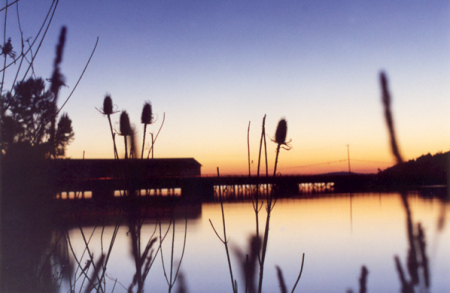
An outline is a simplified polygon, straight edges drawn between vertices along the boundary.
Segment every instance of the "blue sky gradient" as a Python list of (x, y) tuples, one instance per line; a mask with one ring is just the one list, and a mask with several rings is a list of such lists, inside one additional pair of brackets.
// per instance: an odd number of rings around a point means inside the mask
[[(49, 78), (59, 30), (63, 24), (69, 29), (62, 67), (68, 86), (62, 93), (61, 103), (75, 84), (99, 36), (98, 48), (84, 77), (74, 95), (64, 109), (72, 119), (76, 136), (67, 153), (72, 158), (94, 158), (113, 158), (108, 121), (94, 109), (102, 105), (104, 94), (110, 93), (119, 110), (127, 110), (137, 133), (138, 146), (142, 136), (140, 116), (144, 102), (151, 101), (158, 120), (149, 130), (156, 133), (165, 111), (166, 121), (155, 147), (155, 157), (195, 157), (203, 166), (203, 173), (213, 173), (218, 166), (226, 173), (247, 173), (247, 126), (251, 120), (251, 157), (256, 163), (262, 117), (267, 113), (266, 132), (272, 138), (279, 118), (285, 117), (288, 122), (288, 138), (292, 139), (293, 150), (281, 154), (279, 169), (285, 173), (311, 173), (347, 170), (347, 162), (329, 163), (347, 159), (347, 144), (350, 145), (353, 171), (375, 172), (394, 163), (390, 154), (380, 100), (378, 73), (382, 69), (388, 73), (394, 101), (393, 107), (401, 149), (407, 160), (429, 152), (448, 151), (450, 144), (449, 86), (450, 68), (449, 1), (237, 1), (61, 1), (35, 66), (36, 75)], [(31, 1), (21, 0), (19, 6), (25, 38), (33, 36), (52, 1)], [(6, 36), (17, 42), (18, 35), (11, 15)], [(275, 144), (269, 143), (269, 154), (273, 162)], [(112, 119), (118, 122), (119, 113)]]

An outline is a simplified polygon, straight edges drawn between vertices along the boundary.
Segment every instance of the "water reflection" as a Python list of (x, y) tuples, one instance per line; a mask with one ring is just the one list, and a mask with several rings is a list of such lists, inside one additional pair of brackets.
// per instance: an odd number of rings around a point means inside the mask
[(1, 224), (1, 292), (57, 292), (62, 282), (67, 281), (72, 274), (74, 266), (68, 256), (64, 230), (55, 226), (55, 220), (53, 216), (54, 208), (46, 192), (30, 192), (26, 184), (23, 188), (18, 188), (14, 190), (2, 189)]
[[(185, 292), (203, 292), (207, 291), (230, 292), (228, 265), (221, 246), (210, 226), (209, 219), (216, 223), (222, 222), (219, 203), (206, 203), (198, 207), (180, 206), (171, 213), (169, 208), (158, 217), (152, 217), (152, 208), (138, 210), (138, 205), (130, 206), (132, 217), (116, 214), (111, 210), (103, 211), (97, 207), (98, 215), (95, 225), (92, 218), (88, 226), (85, 217), (80, 216), (78, 225), (75, 217), (70, 217), (71, 221), (62, 222), (50, 217), (58, 213), (48, 212), (35, 202), (26, 207), (11, 206), (3, 207), (2, 222), (2, 292), (60, 292), (79, 291), (127, 292), (130, 288), (134, 291), (159, 292), (181, 290)], [(435, 198), (423, 198), (417, 193), (409, 193), (406, 198), (398, 194), (364, 194), (328, 195), (305, 199), (279, 199), (271, 217), (271, 233), (267, 256), (264, 292), (280, 292), (276, 264), (283, 268), (283, 277), (287, 284), (295, 283), (303, 251), (307, 254), (308, 260), (297, 290), (303, 292), (345, 292), (352, 288), (359, 288), (363, 265), (367, 270), (365, 285), (368, 292), (406, 292), (415, 286), (431, 292), (446, 292), (450, 286), (447, 273), (450, 269), (450, 255), (446, 249), (450, 242), (450, 232), (441, 223), (450, 206)], [(224, 208), (231, 247), (236, 252), (230, 254), (231, 262), (239, 277), (242, 257), (249, 251), (249, 237), (254, 234), (254, 214), (251, 202), (224, 202)], [(185, 211), (193, 209), (196, 216), (189, 216)], [(81, 215), (81, 209), (75, 212)]]

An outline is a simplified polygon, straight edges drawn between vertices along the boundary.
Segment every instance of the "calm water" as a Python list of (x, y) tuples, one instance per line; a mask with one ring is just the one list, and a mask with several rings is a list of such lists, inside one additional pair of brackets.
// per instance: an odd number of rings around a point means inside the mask
[[(306, 253), (302, 276), (295, 292), (346, 292), (350, 289), (359, 292), (359, 279), (362, 265), (366, 266), (369, 272), (367, 282), (368, 292), (401, 292), (401, 284), (393, 256), (398, 256), (408, 278), (406, 263), (409, 245), (406, 212), (399, 193), (385, 194), (356, 194), (334, 195), (305, 199), (279, 199), (272, 213), (263, 287), (263, 292), (280, 292), (275, 266), (281, 267), (289, 292), (295, 282), (301, 265), (302, 254)], [(180, 269), (188, 292), (232, 292), (226, 253), (223, 245), (214, 232), (209, 221), (213, 223), (219, 234), (223, 235), (220, 203), (201, 204), (201, 213), (187, 218), (186, 246)], [(408, 193), (413, 228), (420, 222), (425, 232), (426, 252), (429, 262), (430, 292), (450, 292), (450, 248), (449, 206), (436, 199), (426, 199), (419, 197), (417, 193)], [(233, 273), (238, 282), (239, 292), (243, 292), (244, 284), (236, 251), (247, 252), (251, 235), (255, 235), (255, 215), (251, 202), (239, 203), (225, 203), (224, 207)], [(126, 292), (137, 269), (131, 251), (131, 236), (128, 226), (120, 226), (107, 267), (106, 292)], [(68, 233), (73, 250), (82, 268), (88, 259), (81, 230), (87, 239), (92, 235), (88, 246), (95, 259), (99, 258), (102, 250), (107, 251), (115, 226), (107, 226), (104, 230), (90, 226), (73, 228)], [(145, 292), (167, 292), (168, 287), (163, 270), (160, 251), (145, 281)], [(185, 219), (177, 217), (175, 226), (174, 257), (175, 269), (182, 254), (185, 227)], [(141, 234), (142, 249), (152, 236), (159, 237), (159, 226), (148, 220), (142, 227)], [(170, 258), (172, 246), (172, 230), (170, 230), (162, 245), (166, 271), (170, 269)], [(263, 232), (266, 213), (263, 207), (260, 214), (260, 228)], [(72, 279), (78, 293), (80, 286), (86, 286), (81, 276), (76, 282)], [(169, 219), (160, 224), (162, 233), (167, 231)], [(68, 292), (68, 283), (64, 281), (59, 292)], [(82, 275), (79, 268), (75, 276)], [(158, 247), (159, 239), (153, 247)]]

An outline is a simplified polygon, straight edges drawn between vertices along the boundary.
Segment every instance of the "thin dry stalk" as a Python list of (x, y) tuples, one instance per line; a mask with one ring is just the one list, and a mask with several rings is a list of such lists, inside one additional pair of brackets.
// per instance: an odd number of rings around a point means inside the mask
[(250, 161), (251, 163), (250, 156), (250, 143), (249, 139), (250, 131), (250, 126), (251, 122), (249, 121), (248, 129), (247, 134), (247, 138), (248, 154), (248, 166), (249, 178), (251, 175), (251, 165)]
[(63, 26), (60, 33), (59, 40), (58, 44), (56, 48), (56, 57), (54, 63), (53, 73), (51, 79), (51, 85), (50, 89), (53, 94), (53, 103), (51, 107), (52, 111), (51, 110), (51, 115), (50, 136), (49, 140), (51, 148), (51, 152), (53, 156), (56, 156), (55, 151), (55, 139), (56, 129), (55, 131), (56, 123), (56, 114), (57, 104), (60, 87), (64, 85), (63, 76), (60, 71), (60, 65), (62, 61), (63, 52), (65, 44), (67, 28)]
[(143, 142), (142, 146), (141, 155), (141, 159), (143, 159), (144, 150), (145, 148), (145, 144), (146, 134), (147, 124), (144, 124)]
[[(255, 195), (254, 200), (252, 200), (254, 210), (255, 214), (256, 224), (256, 235), (259, 239), (259, 212), (261, 209), (263, 205), (263, 203), (259, 204), (259, 194), (260, 190), (259, 185), (260, 167), (261, 159), (261, 155), (263, 144), (263, 140), (265, 137), (265, 123), (266, 115), (264, 115), (262, 123), (261, 137), (258, 157), (257, 176), (257, 186)], [(258, 251), (258, 257), (260, 263), (260, 256)], [(265, 147), (266, 156), (267, 158), (267, 151)], [(266, 166), (267, 168), (267, 164), (266, 162)]]
[[(114, 245), (117, 234), (120, 227), (120, 223), (119, 220), (117, 220), (110, 243), (107, 254), (106, 255), (103, 267), (102, 274), (100, 278), (100, 280), (104, 280), (105, 278), (106, 271), (106, 267), (108, 263), (110, 255), (111, 255), (112, 249)], [(103, 248), (102, 250), (102, 255), (103, 253)]]
[[(87, 241), (84, 233), (81, 226), (79, 226), (80, 231), (85, 245), (85, 251), (87, 251), (92, 267), (93, 265), (94, 270), (98, 272), (100, 268), (97, 268), (97, 267), (94, 261), (94, 254), (90, 251), (89, 246), (90, 241), (96, 229), (96, 226), (93, 230), (90, 236), (89, 241)], [(99, 284), (101, 284), (101, 280), (97, 273), (95, 276), (96, 277)], [(93, 283), (92, 277), (94, 277), (94, 275), (92, 275), (92, 276), (90, 279), (90, 283)], [(101, 286), (100, 288), (100, 292), (104, 292), (104, 290)], [(103, 263), (103, 258), (102, 260), (102, 265)], [(103, 255), (102, 255), (103, 257), (105, 256)]]
[[(402, 292), (414, 292), (414, 287), (421, 282), (425, 282), (424, 286), (428, 289), (430, 285), (429, 280), (428, 259), (425, 252), (425, 237), (422, 229), (420, 223), (417, 226), (417, 232), (414, 233), (411, 210), (409, 204), (406, 191), (402, 190), (400, 193), (401, 200), (406, 214), (407, 235), (409, 247), (408, 248), (407, 267), (410, 278), (411, 279), (407, 281), (399, 259), (396, 255), (395, 258), (395, 262), (400, 281), (402, 285)], [(404, 163), (398, 147), (394, 127), (393, 117), (390, 106), (391, 104), (391, 96), (388, 87), (388, 82), (385, 72), (380, 72), (380, 82), (382, 94), (382, 100), (386, 122), (390, 138), (391, 150), (398, 164)]]
[[(103, 253), (101, 256), (94, 267), (94, 271), (93, 271), (89, 282), (87, 287), (85, 291), (87, 293), (91, 292), (94, 288), (95, 287), (99, 286), (96, 291), (103, 291), (101, 287), (101, 281), (99, 278), (98, 274), (100, 270), (103, 266), (104, 258), (105, 260), (105, 256)], [(92, 280), (96, 279), (100, 281), (97, 284)]]
[(382, 100), (384, 108), (384, 113), (389, 133), (392, 152), (396, 159), (398, 163), (402, 163), (403, 160), (398, 147), (395, 134), (393, 118), (391, 108), (391, 96), (388, 87), (388, 81), (385, 73), (381, 71), (380, 76), (380, 81), (382, 93)]
[[(186, 244), (187, 234), (187, 216), (185, 219), (185, 227), (183, 245), (181, 256), (174, 274), (174, 255), (175, 247), (174, 249), (175, 241), (175, 216), (172, 212), (172, 217), (167, 231), (164, 237), (165, 238), (170, 229), (170, 226), (172, 226), (172, 233), (171, 254), (170, 261), (169, 276), (167, 275), (167, 271), (165, 265), (163, 254), (162, 246), (161, 245), (163, 240), (161, 240), (159, 248), (161, 252), (161, 258), (163, 270), (164, 275), (169, 288), (168, 291), (171, 292), (176, 282), (179, 275), (181, 264), (184, 256)], [(161, 234), (161, 225), (159, 225), (160, 229), (160, 236)]]
[[(233, 276), (233, 274), (230, 257), (228, 245), (228, 240), (226, 234), (226, 227), (225, 216), (223, 206), (223, 200), (221, 190), (221, 186), (219, 186), (219, 197), (221, 208), (222, 215), (223, 229), (223, 235), (224, 235), (223, 239), (220, 237), (213, 224), (210, 218), (209, 221), (216, 235), (223, 244), (224, 244), (226, 252), (229, 269), (232, 286), (233, 292), (237, 293), (237, 283)], [(220, 176), (219, 169), (217, 166), (217, 174), (219, 178)]]
[(59, 113), (66, 104), (73, 94), (82, 78), (89, 65), (90, 62), (96, 50), (98, 44), (99, 38), (98, 36), (97, 39), (93, 49), (89, 58), (84, 68), (75, 85), (69, 95), (61, 106), (56, 113), (57, 114)]
[(119, 159), (119, 156), (117, 150), (115, 139), (115, 132), (114, 134), (113, 129), (111, 121), (110, 115), (107, 115), (107, 116), (109, 123), (112, 137), (113, 143), (114, 153), (115, 159)]
[(276, 266), (278, 281), (279, 281), (280, 291), (282, 293), (287, 293), (287, 288), (284, 279), (282, 271), (280, 267), (278, 266)]
[(150, 156), (150, 153), (152, 153), (152, 159), (154, 155), (154, 144), (156, 141), (164, 124), (165, 120), (165, 112), (163, 115), (163, 119), (160, 127), (154, 139), (153, 138), (153, 133), (152, 136), (152, 145), (148, 153), (147, 158), (151, 157)]
[(295, 283), (291, 292), (292, 293), (294, 293), (296, 286), (297, 286), (302, 274), (304, 264), (305, 254), (304, 252), (302, 258), (301, 267), (299, 273), (299, 274)]
[[(260, 271), (258, 289), (258, 293), (261, 293), (262, 289), (262, 285), (264, 272), (264, 268), (268, 242), (271, 213), (275, 205), (277, 199), (274, 192), (275, 192), (273, 185), (267, 200), (266, 212), (267, 210), (266, 222), (260, 261)], [(287, 150), (289, 149), (288, 142), (286, 142), (287, 128), (287, 124), (285, 119), (281, 119), (278, 124), (277, 129), (275, 135), (275, 141), (277, 144), (276, 156), (274, 168), (273, 177), (275, 179), (279, 154), (281, 146), (285, 145)]]

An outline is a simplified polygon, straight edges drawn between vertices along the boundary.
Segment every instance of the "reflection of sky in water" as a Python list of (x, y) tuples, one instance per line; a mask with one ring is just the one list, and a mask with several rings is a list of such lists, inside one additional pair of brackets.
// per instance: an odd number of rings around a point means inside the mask
[[(272, 214), (264, 284), (264, 292), (279, 292), (275, 264), (282, 268), (287, 286), (291, 288), (296, 279), (300, 266), (302, 253), (306, 254), (303, 275), (297, 288), (297, 292), (344, 292), (351, 287), (355, 291), (359, 289), (358, 281), (362, 264), (366, 265), (369, 271), (368, 280), (368, 292), (399, 292), (400, 286), (394, 262), (394, 255), (398, 255), (404, 267), (408, 246), (406, 230), (406, 217), (399, 196), (380, 195), (376, 194), (351, 196), (342, 196), (314, 199), (287, 199), (278, 201)], [(212, 290), (219, 292), (231, 292), (231, 285), (225, 251), (223, 246), (214, 233), (209, 223), (210, 218), (220, 235), (223, 233), (221, 216), (219, 204), (203, 204), (201, 219), (189, 220), (186, 250), (181, 269), (185, 276), (189, 292), (206, 292)], [(447, 249), (450, 243), (450, 235), (448, 227), (441, 233), (437, 233), (437, 222), (441, 207), (436, 200), (428, 200), (412, 197), (410, 201), (413, 223), (422, 222), (426, 235), (426, 248), (430, 263), (432, 292), (444, 292), (450, 285), (447, 278), (450, 270), (450, 255)], [(230, 248), (248, 249), (248, 236), (255, 231), (255, 218), (251, 203), (229, 203), (224, 205)], [(129, 247), (129, 237), (126, 237), (127, 227), (120, 228), (107, 271), (108, 275), (128, 287), (135, 270)], [(168, 289), (162, 272), (160, 254), (146, 281), (146, 292), (160, 292)], [(175, 255), (173, 260), (178, 261), (181, 253), (185, 220), (178, 219), (176, 227)], [(78, 230), (71, 230), (72, 243), (78, 255), (84, 246)], [(238, 281), (240, 290), (244, 288), (235, 256), (231, 251), (234, 274)], [(163, 245), (166, 268), (170, 257), (171, 231)], [(146, 224), (143, 229), (142, 235), (143, 241), (147, 241), (154, 229), (154, 224)], [(99, 257), (99, 228), (92, 239), (90, 245)], [(106, 227), (104, 234), (104, 246), (107, 247), (114, 227)], [(263, 230), (265, 219), (264, 207), (260, 219), (260, 230)], [(116, 285), (115, 292), (125, 291), (120, 285)], [(85, 227), (84, 231), (88, 236), (92, 229)]]

